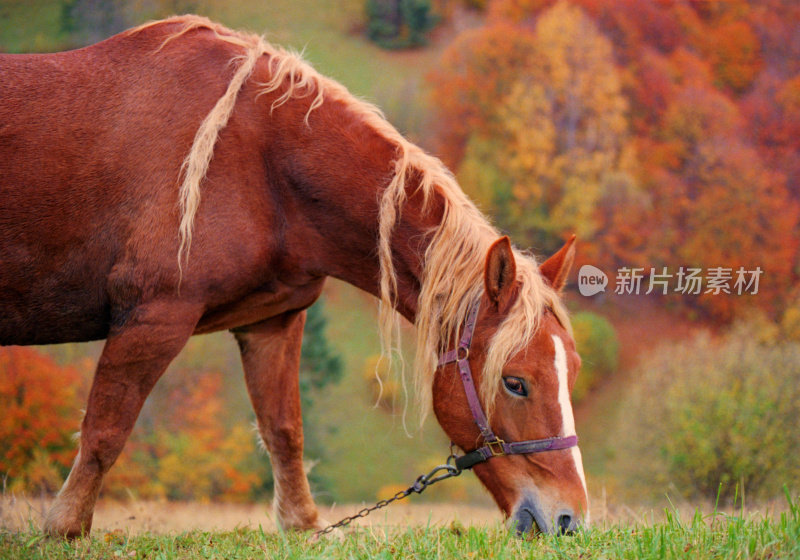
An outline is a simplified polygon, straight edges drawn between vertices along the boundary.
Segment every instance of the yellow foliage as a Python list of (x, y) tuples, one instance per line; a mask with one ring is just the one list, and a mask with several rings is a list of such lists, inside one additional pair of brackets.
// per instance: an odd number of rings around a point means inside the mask
[(781, 330), (784, 337), (789, 340), (800, 342), (800, 300), (796, 300), (792, 305), (785, 309), (781, 321)]
[(399, 492), (403, 491), (408, 487), (401, 484), (388, 484), (380, 487), (376, 495), (376, 500), (383, 500), (391, 498)]
[(573, 231), (586, 240), (596, 232), (596, 207), (603, 193), (604, 176), (621, 170), (622, 155), (628, 142), (627, 106), (618, 71), (614, 63), (611, 43), (579, 8), (566, 2), (560, 2), (540, 15), (536, 25), (530, 73), (519, 77), (497, 108), (498, 121), (502, 123), (506, 145), (501, 151), (501, 167), (511, 176), (515, 219), (522, 227), (557, 236), (564, 231)]
[(619, 428), (610, 438), (619, 448), (619, 457), (637, 457), (633, 464), (626, 465), (621, 461), (618, 468), (633, 470), (627, 475), (628, 486), (638, 494), (654, 490), (662, 495), (671, 487), (691, 498), (700, 497), (713, 501), (719, 497), (721, 504), (732, 502), (735, 495), (759, 499), (769, 499), (782, 494), (784, 485), (794, 492), (800, 472), (794, 451), (800, 442), (796, 421), (800, 410), (800, 386), (797, 373), (800, 362), (800, 344), (777, 341), (766, 344), (755, 337), (767, 324), (767, 319), (754, 317), (737, 324), (731, 332), (715, 339), (706, 333), (696, 333), (690, 342), (684, 341), (657, 349), (638, 367), (628, 394), (620, 399)]
[(32, 457), (19, 475), (11, 480), (10, 489), (13, 492), (19, 492), (23, 493), (27, 491), (31, 492), (40, 490), (52, 493), (58, 489), (62, 482), (62, 478), (55, 462), (47, 450), (40, 448), (35, 448), (32, 453)]
[(372, 402), (389, 412), (394, 412), (404, 397), (402, 384), (395, 378), (387, 365), (386, 361), (379, 355), (373, 355), (366, 358), (363, 373), (363, 378), (367, 384)]

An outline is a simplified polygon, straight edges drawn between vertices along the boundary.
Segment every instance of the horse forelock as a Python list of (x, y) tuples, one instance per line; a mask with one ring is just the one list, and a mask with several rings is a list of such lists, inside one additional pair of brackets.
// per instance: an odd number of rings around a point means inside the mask
[[(393, 355), (399, 356), (399, 316), (394, 310), (398, 278), (392, 262), (391, 242), (393, 231), (407, 198), (407, 179), (412, 175), (420, 182), (415, 187), (423, 193), (425, 204), (437, 193), (444, 201), (443, 217), (423, 256), (423, 274), (415, 321), (417, 345), (413, 371), (417, 396), (423, 419), (430, 408), (430, 392), (439, 354), (445, 351), (450, 341), (456, 339), (471, 307), (482, 295), (484, 263), (489, 247), (501, 235), (462, 191), (454, 177), (441, 162), (404, 138), (386, 119), (377, 107), (355, 97), (341, 84), (320, 74), (297, 53), (272, 46), (259, 36), (235, 32), (199, 16), (182, 16), (137, 27), (131, 33), (159, 24), (178, 23), (182, 28), (166, 38), (160, 47), (194, 29), (210, 29), (219, 39), (243, 48), (245, 54), (235, 57), (239, 65), (225, 92), (202, 123), (182, 167), (179, 266), (183, 254), (187, 257), (191, 243), (194, 218), (200, 201), (200, 183), (207, 172), (219, 132), (228, 122), (239, 91), (252, 73), (260, 56), (269, 55), (269, 80), (260, 84), (258, 96), (283, 90), (269, 107), (273, 110), (294, 98), (314, 95), (304, 118), (307, 126), (312, 112), (321, 106), (325, 98), (343, 101), (348, 110), (396, 146), (397, 157), (393, 163), (392, 178), (380, 198), (378, 254), (380, 269), (380, 297), (379, 328), (383, 354), (391, 361)], [(481, 392), (487, 416), (491, 414), (503, 368), (510, 358), (528, 345), (538, 328), (546, 308), (552, 309), (559, 321), (569, 330), (569, 319), (558, 294), (544, 281), (534, 257), (515, 249), (520, 296), (491, 339), (481, 380)]]

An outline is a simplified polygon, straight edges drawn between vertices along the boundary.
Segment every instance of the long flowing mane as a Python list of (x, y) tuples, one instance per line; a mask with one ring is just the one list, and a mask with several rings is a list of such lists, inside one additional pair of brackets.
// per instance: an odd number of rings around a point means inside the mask
[[(327, 99), (344, 100), (354, 118), (360, 119), (396, 146), (397, 156), (393, 163), (394, 171), (391, 181), (385, 186), (380, 199), (378, 253), (380, 265), (380, 298), (379, 327), (385, 355), (390, 357), (399, 344), (399, 317), (394, 311), (397, 283), (390, 246), (393, 230), (406, 200), (409, 177), (413, 177), (427, 202), (435, 194), (444, 201), (443, 217), (422, 257), (423, 275), (415, 322), (417, 343), (414, 370), (416, 391), (423, 412), (429, 408), (430, 390), (438, 354), (445, 350), (454, 332), (458, 333), (471, 306), (482, 295), (484, 262), (489, 246), (501, 235), (467, 197), (442, 162), (408, 141), (386, 120), (378, 108), (354, 97), (341, 84), (318, 73), (296, 53), (272, 46), (259, 36), (235, 32), (199, 16), (181, 16), (158, 22), (151, 22), (128, 32), (136, 33), (146, 28), (163, 24), (181, 24), (180, 30), (168, 37), (164, 44), (198, 28), (211, 30), (222, 40), (242, 48), (245, 52), (234, 61), (240, 63), (226, 91), (202, 123), (182, 167), (182, 182), (179, 193), (181, 211), (179, 261), (190, 252), (194, 218), (200, 202), (200, 184), (207, 171), (219, 132), (227, 123), (242, 85), (252, 73), (260, 56), (268, 55), (271, 77), (261, 87), (260, 95), (285, 89), (270, 107), (271, 112), (294, 97), (314, 96), (304, 120), (310, 126), (309, 115)], [(558, 295), (544, 280), (534, 257), (515, 249), (520, 293), (514, 305), (491, 340), (480, 388), (487, 414), (491, 414), (502, 369), (509, 359), (527, 345), (536, 331), (545, 309), (550, 308), (568, 329), (569, 325), (566, 311)]]

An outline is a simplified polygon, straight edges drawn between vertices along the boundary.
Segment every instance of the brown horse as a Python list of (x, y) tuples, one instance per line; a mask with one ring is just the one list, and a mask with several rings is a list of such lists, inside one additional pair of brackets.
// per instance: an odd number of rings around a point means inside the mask
[[(305, 310), (319, 297), (326, 276), (337, 277), (378, 297), (382, 303), (380, 329), (388, 349), (395, 345), (395, 311), (416, 325), (418, 336), (415, 378), (423, 402), (430, 402), (444, 431), (463, 451), (491, 450), (473, 469), (504, 513), (521, 530), (570, 531), (586, 520), (587, 494), (569, 397), (580, 363), (559, 294), (572, 261), (572, 241), (542, 265), (511, 247), (473, 206), (441, 163), (404, 139), (375, 108), (351, 96), (341, 85), (318, 74), (296, 55), (198, 17), (188, 16), (147, 24), (81, 50), (43, 55), (1, 55), (0, 63), (0, 344), (43, 344), (106, 339), (90, 393), (74, 466), (46, 519), (46, 531), (71, 536), (89, 532), (102, 478), (118, 457), (149, 391), (192, 334), (231, 329), (240, 345), (247, 386), (274, 469), (276, 514), (282, 526), (305, 529), (321, 526), (302, 465), (303, 438), (298, 385), (298, 365)], [(533, 455), (499, 441), (515, 442), (547, 437), (567, 444)], [(462, 329), (471, 335), (452, 365), (436, 358), (462, 339)], [(464, 369), (474, 371), (474, 402), (469, 399)], [(476, 405), (491, 427), (479, 428)]]

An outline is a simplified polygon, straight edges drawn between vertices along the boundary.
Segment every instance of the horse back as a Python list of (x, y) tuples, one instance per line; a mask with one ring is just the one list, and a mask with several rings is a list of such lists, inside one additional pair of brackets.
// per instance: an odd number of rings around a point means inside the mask
[(105, 338), (118, 310), (132, 306), (155, 278), (168, 278), (172, 284), (177, 273), (177, 190), (181, 165), (201, 121), (223, 92), (230, 77), (230, 59), (237, 54), (231, 46), (214, 40), (211, 33), (194, 33), (195, 37), (163, 43), (171, 31), (170, 26), (157, 26), (134, 34), (124, 33), (85, 49), (44, 55), (0, 55), (0, 344), (36, 344)]

